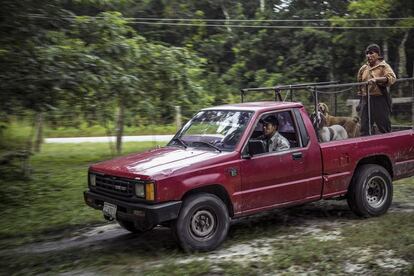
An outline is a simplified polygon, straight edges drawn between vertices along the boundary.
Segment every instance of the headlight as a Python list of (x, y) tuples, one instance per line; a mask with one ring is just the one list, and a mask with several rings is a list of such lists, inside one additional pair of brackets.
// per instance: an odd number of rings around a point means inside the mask
[(144, 198), (147, 200), (154, 200), (155, 196), (154, 183), (150, 182), (151, 183), (140, 184), (142, 183), (137, 183), (135, 186), (135, 192), (136, 196), (140, 198)]
[(89, 174), (89, 182), (91, 186), (96, 186), (96, 175), (94, 174)]
[(135, 187), (135, 192), (136, 196), (141, 198), (145, 198), (145, 188), (144, 184), (136, 184)]

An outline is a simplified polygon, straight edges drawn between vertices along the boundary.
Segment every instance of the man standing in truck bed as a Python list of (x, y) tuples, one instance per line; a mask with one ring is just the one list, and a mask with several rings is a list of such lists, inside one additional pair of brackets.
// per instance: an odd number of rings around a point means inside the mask
[(383, 59), (380, 48), (377, 44), (372, 44), (367, 47), (365, 52), (367, 61), (359, 70), (357, 78), (358, 82), (369, 82), (368, 88), (370, 99), (371, 124), (369, 127), (368, 116), (367, 93), (366, 86), (361, 87), (358, 92), (358, 95), (361, 96), (360, 108), (361, 120), (361, 136), (365, 136), (369, 134), (369, 128), (372, 127), (374, 122), (375, 122), (380, 132), (383, 133), (391, 132), (391, 124), (390, 120), (391, 106), (391, 98), (386, 88), (389, 87), (396, 81), (396, 75), (392, 69)]

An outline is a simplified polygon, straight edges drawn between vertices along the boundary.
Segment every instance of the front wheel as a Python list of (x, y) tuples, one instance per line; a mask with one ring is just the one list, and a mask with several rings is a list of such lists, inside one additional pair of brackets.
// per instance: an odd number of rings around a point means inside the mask
[(229, 227), (229, 220), (228, 211), (226, 206), (221, 199), (214, 195), (213, 194), (202, 194), (192, 195), (185, 199), (179, 215), (172, 228), (175, 237), (182, 248), (186, 251), (208, 251), (213, 250), (219, 246), (224, 240), (226, 238)]
[(368, 164), (360, 166), (357, 170), (348, 192), (347, 201), (352, 211), (359, 216), (366, 217), (378, 216), (386, 213), (392, 203), (393, 191), (391, 176), (385, 168), (381, 166), (372, 164)]

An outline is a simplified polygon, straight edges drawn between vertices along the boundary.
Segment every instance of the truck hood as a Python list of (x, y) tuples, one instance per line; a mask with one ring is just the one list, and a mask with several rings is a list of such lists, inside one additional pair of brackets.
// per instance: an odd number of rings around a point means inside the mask
[(155, 149), (140, 153), (137, 153), (114, 159), (98, 163), (91, 166), (90, 170), (92, 171), (125, 177), (137, 177), (150, 178), (155, 180), (173, 175), (173, 174), (187, 170), (190, 165), (194, 168), (213, 163), (217, 158), (221, 160), (223, 156), (228, 156), (231, 152), (221, 152), (206, 150), (200, 150), (192, 148), (165, 147), (163, 148)]

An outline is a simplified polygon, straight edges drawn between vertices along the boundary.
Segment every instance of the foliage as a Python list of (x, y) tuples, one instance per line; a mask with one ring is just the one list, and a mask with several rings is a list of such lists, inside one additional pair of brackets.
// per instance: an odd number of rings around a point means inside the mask
[[(412, 2), (399, 0), (323, 1), (294, 0), (282, 1), (259, 0), (255, 1), (213, 0), (191, 1), (178, 0), (112, 1), (81, 0), (21, 1), (4, 0), (2, 5), (0, 27), (0, 107), (1, 129), (6, 128), (10, 117), (31, 111), (42, 111), (72, 118), (75, 127), (86, 121), (90, 125), (98, 123), (106, 127), (117, 118), (116, 108), (125, 108), (125, 121), (136, 125), (149, 124), (169, 124), (173, 122), (175, 106), (180, 106), (185, 121), (201, 107), (239, 101), (239, 88), (328, 80), (354, 81), (356, 72), (365, 59), (363, 52), (367, 44), (374, 42), (384, 46), (390, 63), (396, 70), (401, 62), (410, 76), (413, 72), (414, 48), (413, 34), (414, 10)], [(373, 29), (318, 29), (322, 27), (371, 27)], [(398, 18), (393, 20), (371, 21), (372, 18)], [(375, 28), (382, 26), (400, 27), (389, 29)], [(305, 101), (308, 97), (304, 94), (299, 100)], [(53, 124), (59, 124), (58, 120), (49, 120)], [(279, 28), (265, 28), (276, 24)], [(234, 20), (257, 20), (247, 22)]]

